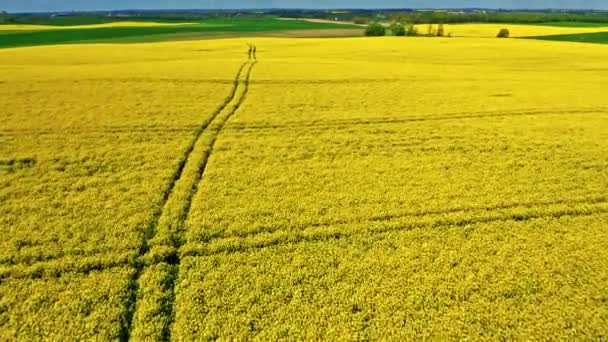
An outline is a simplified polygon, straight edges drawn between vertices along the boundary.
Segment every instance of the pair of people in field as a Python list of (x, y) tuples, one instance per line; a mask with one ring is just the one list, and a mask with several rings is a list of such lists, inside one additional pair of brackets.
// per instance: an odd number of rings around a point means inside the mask
[(257, 59), (256, 52), (257, 54), (257, 47), (253, 45), (250, 45), (249, 48), (249, 59)]

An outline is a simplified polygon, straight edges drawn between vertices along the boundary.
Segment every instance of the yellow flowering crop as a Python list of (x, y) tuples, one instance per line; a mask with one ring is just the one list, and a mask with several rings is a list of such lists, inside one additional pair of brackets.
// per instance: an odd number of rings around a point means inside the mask
[[(450, 34), (455, 37), (496, 37), (500, 29), (505, 28), (509, 29), (511, 37), (526, 37), (552, 35), (575, 34), (587, 33), (604, 32), (608, 31), (608, 26), (604, 27), (562, 27), (535, 25), (511, 24), (450, 24), (444, 25), (445, 35)], [(428, 25), (417, 25), (418, 30), (422, 33), (428, 32)], [(437, 24), (433, 27), (437, 30)]]
[(69, 29), (103, 28), (118, 27), (143, 27), (166, 26), (173, 26), (192, 25), (192, 23), (168, 23), (148, 22), (126, 21), (119, 22), (116, 22), (100, 24), (78, 25), (65, 26), (43, 25), (14, 24), (0, 25), (0, 31), (12, 31), (35, 30)]
[(607, 46), (511, 39), (386, 37), (341, 39), (232, 39), (154, 44), (59, 46), (0, 50), (0, 276), (0, 340), (100, 339), (163, 340), (440, 340), (599, 339), (607, 335), (608, 175), (608, 100), (605, 95)]

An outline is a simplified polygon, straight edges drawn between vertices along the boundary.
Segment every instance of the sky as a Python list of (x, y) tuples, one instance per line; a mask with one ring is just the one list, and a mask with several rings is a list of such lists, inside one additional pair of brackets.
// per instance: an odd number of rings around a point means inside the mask
[(96, 11), (126, 9), (224, 9), (247, 8), (374, 8), (483, 8), (523, 9), (542, 9), (546, 8), (565, 9), (608, 9), (608, 0), (173, 0), (169, 1), (163, 0), (17, 0), (0, 0), (0, 10), (11, 12), (79, 11)]

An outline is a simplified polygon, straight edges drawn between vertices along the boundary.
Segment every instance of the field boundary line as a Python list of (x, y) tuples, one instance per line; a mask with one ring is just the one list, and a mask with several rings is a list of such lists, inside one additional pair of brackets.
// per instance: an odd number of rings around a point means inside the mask
[(121, 320), (121, 327), (118, 337), (120, 341), (128, 341), (132, 330), (134, 316), (137, 305), (137, 295), (139, 291), (139, 279), (146, 265), (139, 260), (145, 256), (149, 249), (149, 242), (154, 236), (160, 219), (176, 184), (181, 178), (187, 162), (190, 158), (195, 146), (200, 139), (204, 132), (215, 119), (235, 98), (240, 81), (242, 72), (249, 63), (248, 61), (242, 64), (239, 68), (229, 95), (224, 101), (213, 113), (210, 118), (205, 120), (198, 128), (195, 132), (194, 137), (184, 151), (178, 161), (177, 166), (162, 193), (162, 198), (154, 210), (151, 218), (147, 226), (143, 231), (134, 266), (135, 270), (129, 282), (127, 290), (127, 299), (124, 305)]

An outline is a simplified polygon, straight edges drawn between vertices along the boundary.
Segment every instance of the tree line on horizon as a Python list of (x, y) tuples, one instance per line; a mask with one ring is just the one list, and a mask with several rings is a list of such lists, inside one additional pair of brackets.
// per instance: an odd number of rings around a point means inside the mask
[[(452, 37), (452, 33), (446, 32), (444, 24), (441, 23), (436, 25), (431, 23), (428, 24), (426, 32), (421, 32), (419, 25), (413, 24), (403, 24), (399, 22), (393, 22), (387, 26), (377, 22), (375, 22), (368, 25), (365, 30), (365, 35), (371, 37), (377, 37), (389, 35), (398, 36), (415, 36), (438, 37)], [(510, 31), (506, 28), (501, 28), (496, 37), (499, 38), (510, 38)]]
[(341, 21), (353, 21), (366, 24), (378, 20), (389, 20), (417, 24), (442, 23), (446, 24), (459, 23), (523, 23), (577, 22), (596, 23), (608, 23), (608, 11), (542, 11), (468, 10), (362, 10), (340, 11), (315, 11), (311, 10), (295, 11), (276, 11), (272, 13), (284, 17), (304, 18), (308, 17)]
[[(252, 18), (274, 16), (278, 17), (326, 19), (336, 21), (353, 21), (365, 24), (376, 21), (392, 21), (415, 24), (442, 23), (446, 24), (459, 23), (539, 23), (564, 22), (608, 23), (608, 11), (542, 11), (472, 10), (409, 10), (405, 9), (381, 10), (343, 10), (339, 11), (323, 10), (312, 10), (270, 9), (268, 10), (220, 10), (216, 11), (204, 10), (178, 10), (138, 11), (134, 10), (124, 11), (73, 13), (62, 14), (66, 17), (70, 17), (74, 20), (80, 18), (87, 17), (87, 21), (99, 21), (103, 22), (133, 19), (155, 19), (175, 21), (186, 20), (203, 20), (211, 18), (246, 16)], [(18, 14), (8, 13), (0, 8), (0, 23), (29, 24), (45, 23), (56, 16), (53, 14)]]

